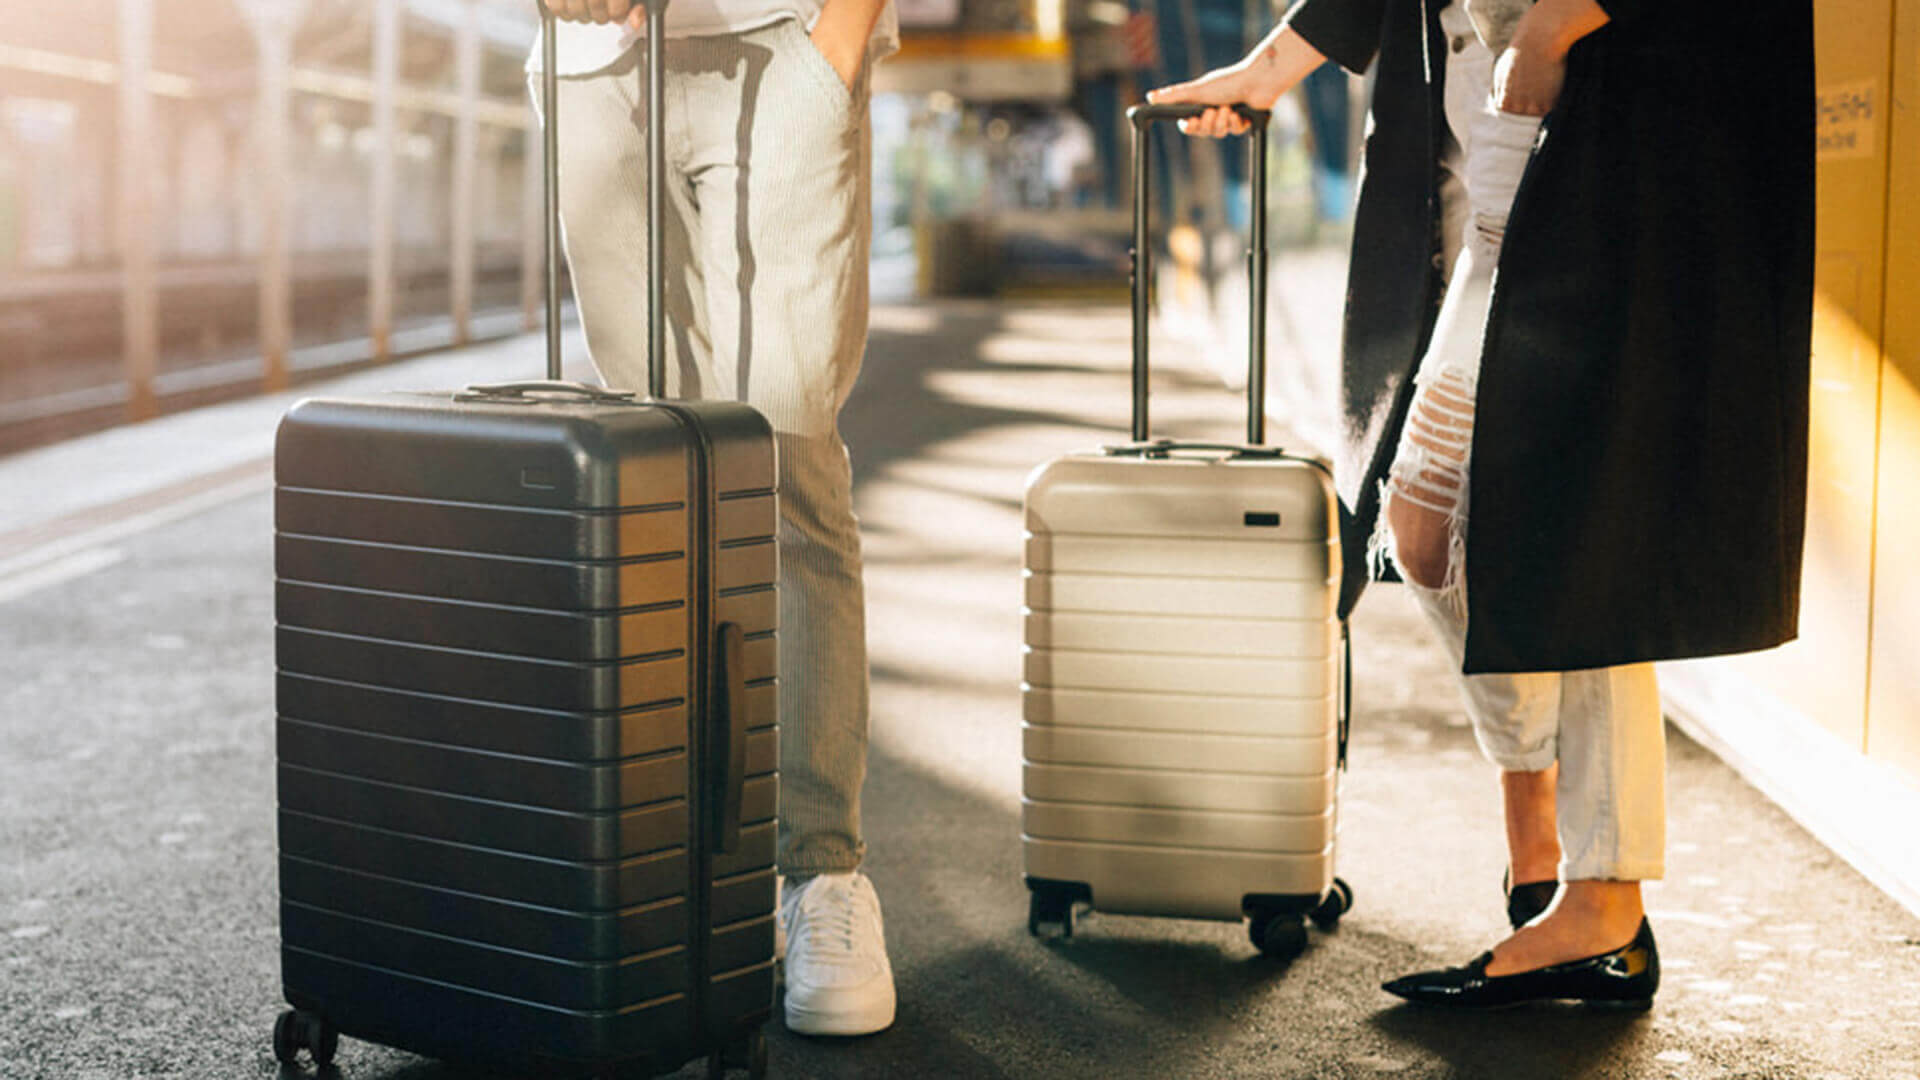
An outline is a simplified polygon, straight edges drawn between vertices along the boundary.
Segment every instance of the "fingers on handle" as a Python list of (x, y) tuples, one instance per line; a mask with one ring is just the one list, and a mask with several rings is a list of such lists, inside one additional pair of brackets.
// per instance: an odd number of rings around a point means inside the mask
[(1250, 129), (1250, 124), (1232, 107), (1217, 106), (1209, 108), (1199, 116), (1179, 122), (1179, 128), (1183, 133), (1193, 136), (1217, 138), (1243, 134)]

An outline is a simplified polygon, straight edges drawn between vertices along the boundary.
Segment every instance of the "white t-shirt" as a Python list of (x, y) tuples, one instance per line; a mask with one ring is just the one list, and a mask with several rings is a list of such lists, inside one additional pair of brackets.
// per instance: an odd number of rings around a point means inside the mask
[[(787, 18), (795, 19), (810, 30), (820, 14), (824, 0), (671, 0), (665, 18), (669, 38), (740, 33), (768, 26)], [(558, 73), (567, 77), (591, 74), (617, 62), (644, 34), (621, 24), (597, 25), (562, 21), (557, 24)], [(870, 57), (877, 60), (896, 51), (899, 45), (898, 17), (892, 0), (887, 1), (877, 20), (869, 46)], [(526, 67), (530, 74), (542, 70), (542, 43), (537, 37)]]
[(1476, 34), (1487, 48), (1497, 56), (1504, 51), (1511, 42), (1519, 20), (1533, 4), (1533, 0), (1459, 0), (1472, 20)]

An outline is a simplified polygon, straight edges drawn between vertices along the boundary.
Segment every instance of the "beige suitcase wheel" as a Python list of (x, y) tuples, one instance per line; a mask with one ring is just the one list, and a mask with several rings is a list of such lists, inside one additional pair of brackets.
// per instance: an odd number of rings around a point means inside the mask
[(1351, 887), (1343, 879), (1335, 878), (1332, 887), (1320, 904), (1309, 913), (1308, 917), (1316, 927), (1324, 931), (1329, 931), (1335, 928), (1342, 916), (1352, 908), (1353, 894)]
[(1087, 884), (1028, 877), (1026, 882), (1030, 891), (1028, 927), (1030, 934), (1036, 937), (1056, 936), (1070, 939), (1073, 935), (1076, 904), (1091, 902), (1091, 891)]
[(1248, 931), (1250, 940), (1267, 957), (1278, 960), (1292, 960), (1304, 951), (1308, 938), (1305, 923), (1297, 910), (1256, 909), (1249, 916)]

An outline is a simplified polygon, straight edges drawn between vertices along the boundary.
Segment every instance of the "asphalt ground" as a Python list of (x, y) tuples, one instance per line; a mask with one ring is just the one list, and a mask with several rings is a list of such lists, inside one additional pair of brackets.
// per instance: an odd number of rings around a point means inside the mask
[[(866, 372), (846, 416), (868, 555), (875, 723), (865, 820), (902, 1002), (895, 1027), (870, 1039), (812, 1041), (770, 1026), (775, 1077), (1173, 1077), (1920, 1078), (1920, 921), (1879, 893), (1711, 755), (1670, 731), (1670, 876), (1648, 892), (1667, 980), (1651, 1014), (1624, 1017), (1553, 1006), (1465, 1016), (1398, 1006), (1377, 984), (1410, 969), (1465, 961), (1501, 935), (1501, 853), (1495, 776), (1476, 753), (1445, 660), (1397, 589), (1376, 587), (1355, 616), (1355, 742), (1341, 802), (1340, 871), (1358, 894), (1354, 911), (1290, 965), (1258, 958), (1240, 925), (1095, 915), (1066, 943), (1029, 938), (1019, 856), (1019, 504), (1025, 474), (1049, 456), (1119, 438), (1127, 421), (1126, 314), (1113, 308), (976, 304), (881, 308)], [(0, 1078), (61, 1079), (282, 1076), (267, 1043), (279, 1002), (273, 835), (271, 516), (263, 479), (228, 460), (238, 480), (115, 531), (89, 521), (56, 562), (0, 575)], [(1162, 431), (1192, 437), (1234, 437), (1240, 409), (1207, 366), (1172, 345), (1157, 352), (1155, 415)], [(468, 1073), (349, 1039), (332, 1075), (353, 1080), (448, 1080)], [(197, 436), (185, 421), (148, 443), (111, 432), (120, 468), (137, 473)], [(0, 459), (0, 493), (91, 482), (38, 459)], [(538, 362), (532, 339), (473, 352), (474, 369)], [(59, 460), (85, 464), (87, 445)]]

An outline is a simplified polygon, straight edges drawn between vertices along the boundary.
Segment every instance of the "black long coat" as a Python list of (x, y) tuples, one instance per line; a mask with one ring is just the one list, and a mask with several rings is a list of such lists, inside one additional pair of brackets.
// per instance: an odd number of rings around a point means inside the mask
[[(1812, 30), (1809, 0), (1600, 0), (1613, 21), (1572, 48), (1565, 88), (1528, 166), (1508, 222), (1485, 343), (1471, 463), (1466, 672), (1565, 670), (1768, 648), (1796, 636), (1804, 518), (1814, 199)], [(1350, 611), (1369, 579), (1364, 552), (1380, 511), (1379, 489), (1411, 401), (1412, 375), (1434, 322), (1446, 275), (1439, 259), (1437, 176), (1446, 45), (1436, 17), (1445, 0), (1301, 0), (1287, 16), (1294, 29), (1332, 59), (1357, 72), (1379, 61), (1355, 232), (1344, 338), (1343, 442), (1337, 463), (1347, 563), (1342, 611)]]

